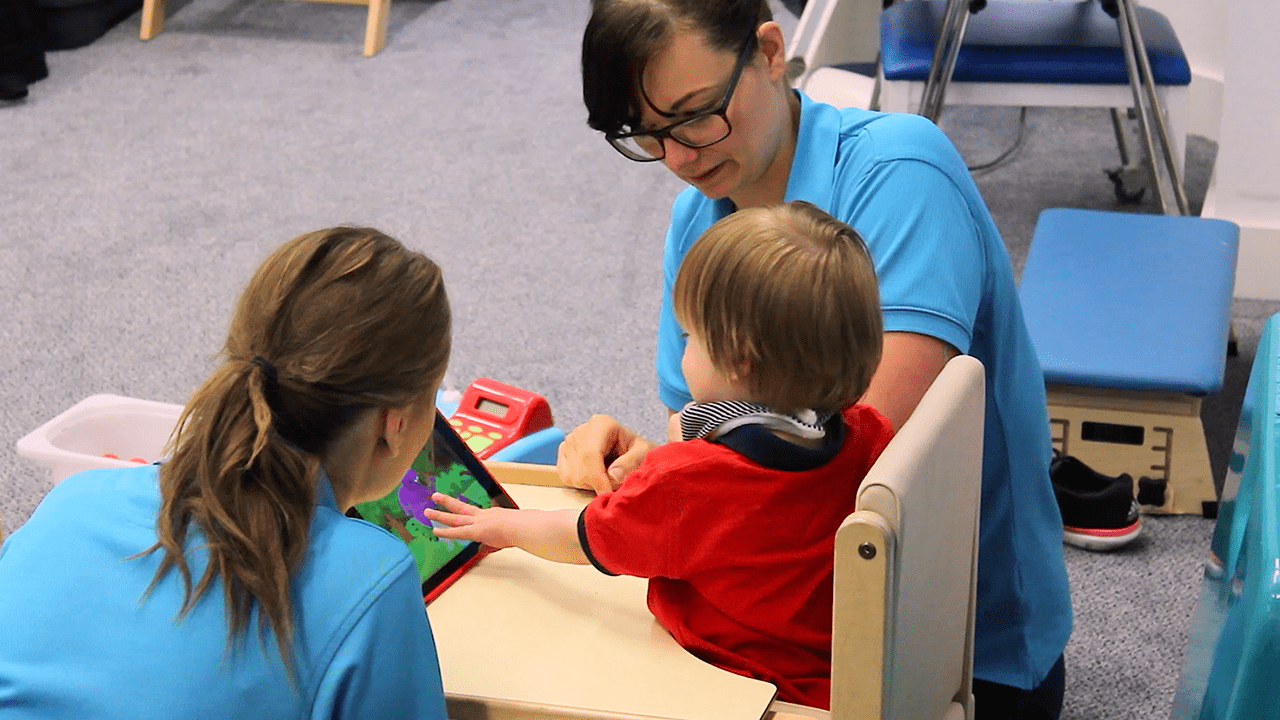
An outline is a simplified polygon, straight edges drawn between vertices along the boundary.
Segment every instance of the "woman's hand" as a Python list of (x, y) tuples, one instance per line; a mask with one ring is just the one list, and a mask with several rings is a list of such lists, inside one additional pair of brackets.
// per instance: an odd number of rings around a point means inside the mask
[(570, 487), (594, 490), (597, 494), (618, 488), (629, 473), (638, 467), (655, 444), (640, 436), (611, 417), (604, 415), (595, 415), (567, 435), (558, 450), (557, 471), (562, 483)]

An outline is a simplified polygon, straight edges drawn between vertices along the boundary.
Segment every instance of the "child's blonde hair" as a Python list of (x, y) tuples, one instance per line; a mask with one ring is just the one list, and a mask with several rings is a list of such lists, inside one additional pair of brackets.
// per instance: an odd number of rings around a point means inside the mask
[(694, 244), (681, 264), (673, 292), (674, 311), (684, 329), (701, 339), (716, 370), (745, 382), (754, 399), (782, 413), (805, 408), (836, 411), (853, 404), (865, 391), (877, 367), (882, 349), (882, 324), (878, 287), (872, 258), (857, 231), (808, 202), (796, 201), (787, 204), (739, 210), (712, 225)]

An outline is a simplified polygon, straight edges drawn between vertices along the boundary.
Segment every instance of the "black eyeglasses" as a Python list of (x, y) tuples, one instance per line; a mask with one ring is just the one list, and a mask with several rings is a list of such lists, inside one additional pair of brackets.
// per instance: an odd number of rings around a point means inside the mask
[(753, 30), (739, 51), (736, 63), (723, 98), (715, 109), (698, 114), (656, 130), (639, 132), (613, 133), (606, 134), (606, 139), (619, 153), (631, 160), (639, 162), (659, 161), (665, 157), (664, 138), (669, 138), (682, 145), (694, 149), (707, 147), (723, 140), (731, 134), (732, 128), (727, 116), (727, 110), (741, 75), (756, 46), (756, 34)]

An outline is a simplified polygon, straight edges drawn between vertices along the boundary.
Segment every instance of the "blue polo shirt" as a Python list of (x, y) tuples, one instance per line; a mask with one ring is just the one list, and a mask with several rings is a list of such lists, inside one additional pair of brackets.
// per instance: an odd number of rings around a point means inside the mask
[[(374, 525), (345, 517), (337, 508), (328, 480), (321, 477), (307, 555), (294, 582), (296, 685), (287, 678), (271, 631), (259, 636), (256, 610), (245, 635), (228, 648), (222, 583), (216, 581), (183, 620), (176, 619), (184, 594), (179, 574), (173, 570), (144, 598), (160, 559), (160, 553), (129, 559), (156, 541), (155, 523), (160, 500), (156, 466), (88, 471), (69, 477), (52, 489), (25, 525), (5, 540), (0, 558), (0, 718), (178, 719), (183, 718), (446, 718), (439, 668), (414, 563), (405, 544)], [(204, 536), (193, 528), (188, 557), (194, 584), (205, 568), (206, 556), (197, 549)]]
[[(1043, 375), (1025, 327), (1007, 249), (963, 161), (945, 135), (931, 121), (915, 115), (875, 113), (858, 109), (839, 110), (801, 95), (800, 127), (785, 200), (807, 200), (856, 228), (867, 243), (876, 264), (886, 331), (912, 332), (935, 337), (984, 363), (987, 384), (974, 675), (983, 680), (1029, 689), (1039, 684), (1062, 654), (1071, 631), (1072, 617), (1062, 546), (1062, 523), (1047, 471), (1051, 455)], [(729, 199), (711, 200), (690, 186), (675, 199), (664, 254), (664, 292), (659, 324), (657, 363), (660, 399), (674, 410), (691, 400), (680, 366), (684, 343), (672, 306), (672, 291), (679, 265), (691, 245), (709, 226), (735, 209)]]

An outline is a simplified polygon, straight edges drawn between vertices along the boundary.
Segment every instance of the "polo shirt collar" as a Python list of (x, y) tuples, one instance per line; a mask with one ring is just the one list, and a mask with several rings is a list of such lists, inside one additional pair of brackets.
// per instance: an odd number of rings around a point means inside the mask
[(800, 472), (817, 469), (825, 465), (837, 456), (843, 447), (846, 429), (842, 415), (838, 413), (827, 420), (825, 427), (826, 433), (820, 446), (816, 448), (809, 448), (783, 439), (762, 425), (743, 425), (728, 431), (711, 441), (725, 446), (761, 466), (779, 471)]
[(330, 479), (323, 466), (319, 466), (317, 472), (318, 474), (316, 486), (316, 498), (318, 507), (327, 507), (341, 513), (342, 511), (338, 508)]
[(785, 201), (804, 200), (823, 208), (831, 207), (835, 181), (836, 165), (842, 121), (841, 112), (834, 107), (814, 101), (802, 92), (795, 90), (801, 101), (799, 128), (785, 197)]

